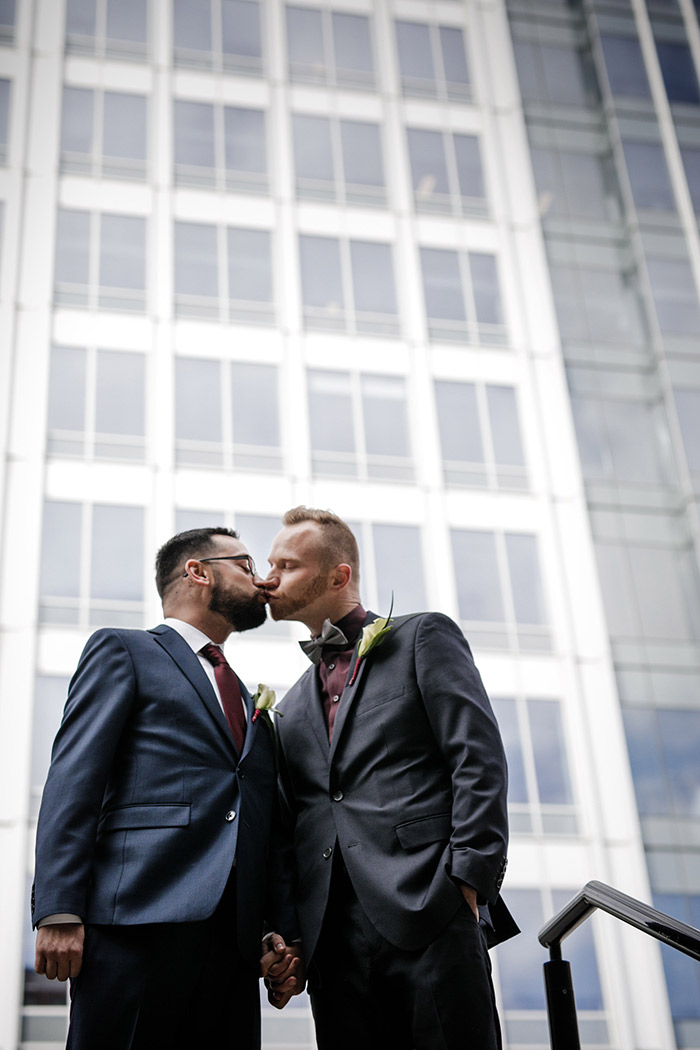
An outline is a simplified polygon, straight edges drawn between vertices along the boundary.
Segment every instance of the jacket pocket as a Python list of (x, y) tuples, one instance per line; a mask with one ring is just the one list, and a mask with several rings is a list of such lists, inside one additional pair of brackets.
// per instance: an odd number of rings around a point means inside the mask
[(396, 826), (395, 830), (401, 846), (406, 849), (416, 848), (433, 843), (449, 840), (452, 831), (451, 816), (450, 812), (422, 817)]
[(129, 829), (137, 829), (187, 826), (190, 822), (190, 804), (150, 804), (148, 805), (132, 805), (121, 807), (106, 813), (100, 820), (100, 831), (111, 831)]

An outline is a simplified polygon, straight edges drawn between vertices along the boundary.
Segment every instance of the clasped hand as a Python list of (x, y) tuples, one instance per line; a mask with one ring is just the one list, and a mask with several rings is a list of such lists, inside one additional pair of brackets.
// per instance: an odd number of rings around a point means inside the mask
[(260, 972), (268, 992), (268, 1002), (278, 1009), (282, 1009), (288, 1002), (292, 996), (300, 994), (304, 989), (306, 982), (305, 969), (300, 942), (287, 945), (281, 935), (269, 932), (263, 939), (263, 953), (260, 963)]

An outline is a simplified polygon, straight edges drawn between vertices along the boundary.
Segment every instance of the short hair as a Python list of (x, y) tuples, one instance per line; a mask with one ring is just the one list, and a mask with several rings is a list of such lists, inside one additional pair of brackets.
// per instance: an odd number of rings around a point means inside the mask
[(168, 540), (158, 551), (155, 559), (156, 585), (160, 598), (164, 598), (166, 592), (178, 577), (176, 573), (180, 570), (184, 560), (210, 553), (215, 547), (212, 537), (221, 535), (236, 539), (239, 535), (235, 530), (221, 526), (192, 529), (177, 534)]
[(359, 582), (360, 562), (357, 540), (347, 523), (332, 511), (308, 507), (301, 505), (286, 511), (282, 520), (285, 526), (307, 523), (314, 523), (320, 527), (321, 545), (321, 557), (324, 568), (330, 568), (337, 564), (344, 563), (350, 565), (355, 582)]

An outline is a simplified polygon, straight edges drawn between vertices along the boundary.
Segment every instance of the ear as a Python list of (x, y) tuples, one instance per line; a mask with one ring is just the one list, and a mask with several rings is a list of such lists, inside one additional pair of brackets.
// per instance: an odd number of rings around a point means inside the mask
[(185, 563), (184, 572), (184, 576), (187, 576), (190, 582), (199, 585), (209, 585), (210, 579), (205, 566), (199, 561), (195, 559), (190, 559)]
[(352, 579), (352, 570), (350, 565), (342, 563), (335, 566), (332, 572), (331, 581), (331, 587), (335, 590), (343, 590), (349, 585)]

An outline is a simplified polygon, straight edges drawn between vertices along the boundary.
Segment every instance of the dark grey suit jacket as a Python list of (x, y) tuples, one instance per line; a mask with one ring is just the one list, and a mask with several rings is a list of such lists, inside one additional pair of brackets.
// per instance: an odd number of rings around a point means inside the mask
[[(317, 668), (311, 666), (281, 701), (282, 718), (278, 719), (286, 808), (293, 826), (298, 873), (297, 904), (307, 960), (313, 955), (328, 899), (333, 851), (339, 848), (361, 905), (378, 931), (394, 946), (413, 951), (430, 943), (463, 903), (458, 881), (474, 886), (488, 910), (490, 944), (519, 932), (498, 894), (506, 865), (507, 831), (507, 770), (499, 730), (468, 645), (459, 627), (443, 614), (423, 613), (395, 619), (386, 638), (363, 659), (353, 686), (346, 684), (337, 714), (331, 747), (323, 716)], [(356, 661), (353, 653), (348, 682)]]

